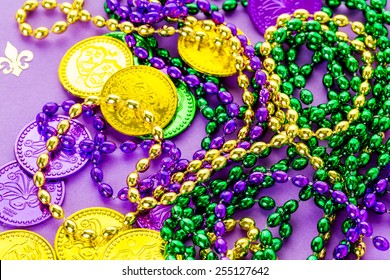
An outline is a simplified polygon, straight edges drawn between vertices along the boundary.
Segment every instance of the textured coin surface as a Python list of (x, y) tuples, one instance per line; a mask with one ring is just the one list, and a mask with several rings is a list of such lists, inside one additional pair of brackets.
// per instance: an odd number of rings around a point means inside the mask
[(95, 36), (84, 40), (71, 47), (64, 56), (60, 64), (59, 71), (59, 78), (64, 88), (74, 95), (83, 98), (93, 95), (100, 95), (102, 88), (109, 77), (110, 77), (119, 70), (129, 66), (133, 65), (133, 56), (130, 50), (121, 40), (108, 36)]
[[(8, 225), (22, 227), (32, 226), (45, 221), (51, 217), (51, 215), (47, 208), (42, 207), (42, 205), (39, 201), (37, 195), (38, 189), (34, 184), (32, 178), (22, 170), (17, 162), (14, 161), (0, 167), (0, 221)], [(44, 189), (48, 191), (51, 196), (51, 202), (55, 204), (61, 205), (65, 194), (64, 181), (50, 181), (45, 184)]]
[(164, 260), (164, 249), (165, 241), (160, 237), (160, 233), (156, 231), (152, 230), (144, 229), (133, 229), (122, 233), (111, 240), (109, 245), (106, 250), (103, 256), (103, 260)]
[(183, 60), (196, 70), (202, 73), (222, 77), (230, 76), (234, 75), (237, 71), (235, 67), (235, 61), (228, 41), (222, 40), (220, 47), (215, 44), (215, 38), (221, 38), (221, 35), (218, 31), (218, 27), (214, 27), (209, 30), (205, 30), (203, 27), (203, 21), (199, 21), (192, 27), (195, 32), (203, 32), (204, 35), (202, 39), (198, 40), (193, 36), (180, 36), (178, 42), (178, 52)]
[(108, 227), (115, 227), (122, 228), (124, 216), (118, 212), (107, 208), (95, 207), (97, 208), (89, 208), (81, 210), (71, 215), (68, 219), (73, 220), (76, 224), (79, 232), (88, 229), (94, 230), (98, 237), (91, 241), (86, 241), (80, 238), (82, 237), (75, 238), (69, 235), (62, 226), (61, 226), (57, 232), (54, 243), (55, 249), (58, 259), (63, 260), (96, 260), (101, 259), (101, 257), (108, 245), (108, 241), (101, 235), (103, 230)]
[(137, 218), (137, 223), (140, 228), (146, 228), (159, 231), (163, 226), (164, 221), (168, 218), (170, 217), (171, 210), (172, 206), (159, 205), (158, 206), (147, 212), (149, 213), (145, 214), (140, 214)]
[[(49, 166), (45, 170), (46, 179), (59, 179), (75, 173), (88, 163), (88, 158), (81, 156), (79, 146), (80, 142), (85, 139), (91, 139), (91, 135), (84, 125), (75, 120), (70, 120), (70, 129), (66, 135), (71, 136), (75, 143), (74, 147), (70, 149), (61, 148), (56, 152), (52, 153), (52, 156), (49, 162)], [(16, 159), (20, 165), (28, 174), (33, 175), (38, 169), (36, 162), (37, 158), (43, 153), (47, 151), (46, 146), (47, 137), (39, 135), (37, 122), (32, 122), (23, 129), (19, 135), (15, 144), (15, 153)], [(49, 118), (48, 125), (55, 129), (61, 120), (69, 119), (69, 117), (58, 115)]]
[(33, 232), (24, 230), (11, 230), (0, 233), (0, 260), (55, 260), (55, 254), (53, 249), (49, 242), (39, 235)]
[[(108, 123), (115, 129), (123, 134), (135, 136), (150, 134), (152, 130), (152, 126), (144, 121), (142, 114), (146, 110), (152, 113), (155, 119), (154, 124), (163, 128), (170, 122), (177, 108), (177, 94), (175, 86), (169, 78), (158, 70), (148, 66), (131, 66), (119, 71), (109, 78), (102, 90), (102, 99), (112, 94), (119, 96), (121, 100), (118, 104), (114, 105), (102, 103), (101, 108), (103, 114)], [(126, 107), (126, 100), (132, 100), (138, 102), (140, 108), (137, 110)]]
[(274, 26), (279, 15), (284, 14), (284, 13), (291, 14), (297, 9), (304, 9), (312, 13), (316, 12), (321, 10), (322, 5), (320, 0), (282, 0), (284, 1), (276, 0), (248, 0), (248, 12), (251, 20), (259, 32), (264, 34), (266, 30), (269, 26)]

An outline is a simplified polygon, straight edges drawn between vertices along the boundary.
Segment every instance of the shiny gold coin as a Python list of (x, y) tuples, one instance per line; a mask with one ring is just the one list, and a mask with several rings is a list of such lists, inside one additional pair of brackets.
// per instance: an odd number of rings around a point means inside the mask
[[(180, 36), (178, 42), (178, 51), (182, 59), (193, 68), (199, 72), (220, 77), (225, 77), (234, 75), (237, 71), (235, 67), (235, 58), (233, 57), (231, 48), (230, 48), (228, 40), (221, 39), (221, 35), (218, 31), (218, 27), (213, 27), (209, 30), (203, 28), (203, 21), (198, 21), (193, 27), (194, 35)], [(201, 37), (195, 35), (198, 31)]]
[(49, 242), (39, 235), (33, 232), (24, 230), (9, 230), (11, 231), (2, 232), (0, 235), (0, 260), (55, 260), (55, 254), (53, 249)]
[[(108, 96), (113, 94), (120, 97), (120, 102), (116, 105), (101, 103), (101, 109), (104, 116), (108, 123), (115, 129), (124, 134), (135, 136), (150, 134), (152, 130), (152, 126), (144, 121), (143, 112), (146, 110), (152, 113), (155, 119), (154, 124), (163, 128), (169, 124), (175, 113), (177, 106), (178, 100), (176, 88), (170, 79), (160, 71), (154, 68), (146, 66), (130, 66), (119, 71), (109, 78), (103, 88), (101, 96), (103, 100)], [(132, 100), (138, 102), (140, 109), (130, 109), (126, 104), (126, 100)]]
[(103, 260), (164, 260), (164, 251), (165, 241), (160, 237), (160, 233), (156, 231), (147, 229), (140, 229), (132, 229), (125, 232), (112, 239), (105, 252), (103, 256)]
[(69, 49), (64, 56), (60, 64), (59, 71), (59, 78), (64, 88), (77, 97), (85, 98), (92, 95), (100, 95), (102, 88), (109, 77), (121, 69), (133, 65), (133, 55), (127, 46), (120, 40), (107, 36), (95, 36), (84, 40), (78, 43)]
[[(81, 210), (71, 215), (68, 219), (72, 220), (76, 223), (78, 230), (76, 237), (69, 235), (62, 226), (58, 229), (55, 239), (55, 249), (58, 259), (63, 260), (96, 260), (101, 259), (102, 255), (107, 247), (109, 241), (102, 236), (102, 231), (108, 227), (113, 227), (122, 228), (124, 216), (118, 212), (107, 208), (95, 207), (97, 208), (89, 208)], [(96, 234), (96, 238), (89, 240), (85, 240), (81, 235), (82, 232), (87, 229), (92, 229)]]

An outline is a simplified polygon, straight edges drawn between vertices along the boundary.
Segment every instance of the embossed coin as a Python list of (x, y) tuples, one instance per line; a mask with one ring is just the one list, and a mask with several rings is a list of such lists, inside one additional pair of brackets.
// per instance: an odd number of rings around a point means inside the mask
[[(20, 227), (32, 226), (43, 222), (51, 217), (51, 215), (47, 208), (42, 208), (37, 196), (38, 189), (34, 184), (32, 178), (22, 170), (17, 162), (14, 161), (0, 167), (0, 221), (8, 225)], [(64, 183), (63, 181), (54, 181), (45, 183), (45, 188), (50, 194), (52, 199), (52, 203), (61, 205), (63, 201), (65, 192)]]
[(11, 230), (0, 233), (0, 260), (54, 260), (56, 259), (54, 251), (52, 247), (49, 242), (39, 235), (33, 232), (24, 230)]
[(59, 78), (64, 88), (74, 95), (83, 98), (93, 95), (99, 95), (105, 82), (115, 73), (119, 70), (129, 66), (133, 65), (133, 59), (132, 54), (128, 47), (120, 40), (107, 36), (95, 36), (84, 40), (78, 43), (68, 50), (61, 61), (59, 69)]
[(103, 260), (164, 260), (164, 248), (165, 242), (160, 236), (159, 232), (153, 230), (143, 229), (133, 229), (122, 233), (111, 240), (103, 256)]
[[(69, 131), (66, 135), (71, 137), (71, 141), (75, 140), (75, 144), (73, 148), (62, 148), (57, 152), (53, 154), (45, 173), (47, 179), (57, 179), (65, 177), (75, 173), (88, 163), (88, 159), (83, 157), (80, 155), (79, 144), (83, 139), (91, 139), (91, 136), (88, 130), (79, 122), (75, 120), (70, 121), (71, 126)], [(20, 165), (28, 174), (32, 175), (37, 171), (36, 160), (39, 156), (46, 151), (45, 141), (45, 137), (40, 135), (38, 131), (38, 125), (36, 122), (32, 122), (25, 127), (18, 136), (15, 146), (15, 155), (17, 160)], [(48, 123), (50, 127), (57, 127), (57, 124), (68, 117), (58, 115), (51, 118)]]
[(108, 227), (122, 227), (124, 216), (118, 212), (107, 208), (95, 207), (97, 208), (89, 208), (81, 210), (71, 215), (69, 218), (75, 222), (79, 231), (81, 232), (86, 229), (93, 229), (97, 235), (97, 237), (91, 241), (84, 241), (81, 237), (75, 238), (69, 235), (62, 226), (58, 229), (55, 239), (55, 249), (58, 259), (63, 260), (96, 260), (101, 259), (101, 257), (108, 245), (108, 240), (102, 236), (102, 231)]
[(282, 0), (284, 1), (276, 0), (248, 0), (248, 12), (251, 20), (260, 33), (264, 34), (267, 28), (276, 24), (276, 20), (278, 16), (284, 13), (292, 14), (296, 9), (304, 9), (312, 13), (321, 10), (321, 0)]
[(203, 26), (203, 21), (199, 21), (192, 27), (194, 32), (194, 33), (199, 32), (204, 35), (196, 40), (195, 36), (180, 36), (178, 40), (178, 51), (182, 59), (193, 68), (202, 73), (222, 77), (230, 76), (236, 74), (235, 62), (228, 40), (221, 40), (219, 47), (215, 42), (216, 38), (222, 38), (218, 28), (213, 26), (210, 30), (206, 30)]
[(147, 212), (149, 213), (145, 214), (140, 214), (137, 218), (137, 223), (140, 228), (146, 228), (159, 231), (163, 226), (164, 221), (168, 218), (170, 217), (171, 210), (171, 206), (158, 205), (158, 206)]
[[(103, 114), (108, 123), (115, 129), (124, 134), (136, 136), (149, 134), (153, 128), (145, 122), (142, 116), (142, 112), (146, 110), (152, 113), (155, 120), (155, 124), (163, 128), (170, 122), (177, 108), (177, 94), (175, 86), (170, 79), (158, 70), (147, 66), (131, 66), (119, 71), (109, 78), (102, 90), (102, 97), (104, 98), (111, 94), (119, 96), (121, 100), (118, 105), (113, 105), (102, 103), (101, 108)], [(138, 110), (131, 109), (126, 106), (126, 100), (132, 100), (136, 101), (141, 105)]]

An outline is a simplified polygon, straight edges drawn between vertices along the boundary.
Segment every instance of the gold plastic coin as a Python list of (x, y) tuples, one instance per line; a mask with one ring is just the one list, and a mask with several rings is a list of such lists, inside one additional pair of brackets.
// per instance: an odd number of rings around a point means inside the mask
[[(75, 222), (78, 230), (75, 237), (68, 234), (62, 226), (58, 229), (55, 239), (54, 246), (58, 259), (63, 260), (96, 260), (101, 259), (102, 255), (107, 247), (109, 240), (103, 237), (102, 232), (108, 227), (113, 227), (122, 228), (124, 216), (118, 212), (107, 208), (95, 207), (97, 208), (90, 208), (84, 209), (73, 214), (68, 218)], [(96, 237), (89, 240), (87, 240), (82, 236), (83, 230), (92, 230), (96, 233)]]
[(49, 242), (39, 235), (33, 232), (24, 230), (9, 230), (11, 231), (2, 232), (0, 235), (0, 260), (55, 260), (55, 254), (53, 249)]
[(159, 232), (153, 230), (145, 229), (137, 229), (139, 228), (126, 231), (112, 239), (105, 252), (103, 256), (103, 260), (164, 260), (164, 250), (165, 242), (160, 236)]
[(79, 42), (68, 50), (61, 61), (59, 69), (59, 78), (64, 88), (77, 97), (85, 98), (92, 95), (100, 95), (103, 86), (109, 77), (121, 69), (133, 65), (133, 55), (127, 46), (121, 40), (107, 36), (94, 36)]
[[(154, 117), (154, 124), (163, 128), (169, 124), (175, 113), (177, 106), (178, 100), (176, 88), (170, 79), (160, 71), (154, 68), (146, 66), (130, 66), (119, 71), (109, 78), (102, 90), (102, 100), (113, 94), (120, 97), (120, 101), (116, 105), (101, 103), (101, 109), (104, 116), (108, 123), (115, 129), (123, 134), (135, 136), (150, 134), (152, 130), (152, 126), (146, 123), (142, 115), (145, 110), (151, 112)], [(139, 109), (132, 109), (127, 106), (127, 100), (136, 101), (139, 105)]]

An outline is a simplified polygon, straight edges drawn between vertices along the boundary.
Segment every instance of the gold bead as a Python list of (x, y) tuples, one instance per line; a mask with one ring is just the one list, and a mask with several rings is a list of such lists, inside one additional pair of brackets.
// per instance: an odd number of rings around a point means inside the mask
[(280, 147), (284, 145), (287, 142), (288, 138), (286, 135), (278, 134), (277, 133), (270, 141), (270, 146), (279, 148)]
[(364, 105), (366, 101), (366, 99), (364, 95), (360, 95), (356, 97), (354, 101), (354, 103), (355, 107), (359, 108), (360, 107), (364, 106)]
[(228, 26), (224, 25), (219, 25), (218, 27), (217, 25), (217, 30), (218, 34), (220, 34), (222, 38), (230, 38), (232, 35), (231, 30)]
[(205, 155), (205, 161), (211, 162), (212, 161), (217, 158), (220, 154), (220, 151), (216, 149), (212, 149), (208, 151), (207, 151)]
[(362, 76), (365, 80), (371, 79), (373, 74), (373, 67), (372, 69), (371, 65), (368, 65), (363, 69)]
[(227, 162), (227, 159), (223, 156), (221, 156), (217, 158), (212, 162), (212, 168), (215, 170), (219, 170), (225, 167)]
[(207, 30), (205, 31), (209, 31), (211, 30), (215, 27), (215, 23), (211, 20), (204, 20), (200, 23), (202, 23), (202, 29)]
[(329, 170), (331, 171), (328, 171), (328, 176), (329, 174), (330, 181), (332, 184), (336, 182), (340, 182), (342, 178), (341, 175), (337, 172), (333, 170)]
[(324, 240), (326, 242), (330, 240), (331, 234), (329, 230), (328, 232), (327, 232), (324, 234), (322, 234), (322, 237)]
[(169, 193), (165, 193), (161, 198), (160, 203), (163, 205), (169, 205), (173, 203), (176, 199), (178, 195), (176, 193), (172, 192), (167, 192)]
[(157, 200), (161, 200), (159, 199), (165, 194), (166, 190), (162, 185), (160, 185), (156, 187), (153, 192), (153, 197), (157, 199)]
[(278, 27), (282, 27), (286, 25), (286, 24), (291, 18), (292, 17), (288, 14), (284, 13), (285, 14), (281, 14), (277, 19), (276, 24)]
[(367, 64), (369, 64), (373, 62), (374, 61), (374, 57), (372, 53), (369, 51), (364, 51), (362, 55), (362, 59), (364, 63), (365, 62)]
[(80, 116), (82, 112), (82, 105), (79, 103), (77, 103), (73, 105), (72, 106), (69, 111), (69, 114), (70, 118), (76, 118)]
[(163, 129), (159, 126), (154, 126), (152, 130), (152, 135), (155, 141), (161, 142), (164, 138), (164, 134)]
[(228, 140), (227, 143), (226, 141), (222, 147), (222, 151), (226, 153), (227, 153), (234, 149), (237, 145), (237, 141), (235, 140)]
[(290, 100), (289, 96), (283, 93), (278, 93), (280, 94), (276, 97), (274, 101), (275, 101), (276, 105), (277, 105), (282, 108), (288, 108), (290, 104)]
[(62, 135), (68, 132), (69, 128), (70, 128), (70, 124), (69, 120), (62, 120), (58, 123), (57, 128), (58, 134)]
[(253, 242), (257, 241), (257, 238), (258, 240), (260, 234), (260, 230), (258, 228), (254, 227), (252, 228), (250, 228), (247, 233), (247, 236), (250, 241)]
[(23, 6), (22, 9), (24, 9), (24, 10), (29, 12), (33, 11), (37, 9), (39, 5), (38, 1), (32, 0), (28, 0), (30, 1), (26, 1)]
[(239, 140), (245, 139), (248, 136), (249, 132), (249, 127), (247, 126), (245, 126), (241, 128), (238, 133), (237, 136)]
[(351, 44), (356, 50), (360, 51), (364, 51), (365, 49), (365, 44), (362, 42), (356, 39), (354, 40), (353, 41), (352, 39)]
[(294, 139), (298, 133), (299, 129), (298, 125), (292, 124), (288, 126), (287, 131), (287, 135), (290, 139)]
[(216, 233), (211, 232), (207, 232), (206, 234), (211, 244), (214, 244), (217, 238), (218, 237), (214, 234)]
[(233, 149), (230, 153), (230, 159), (234, 160), (235, 161), (241, 160), (246, 154), (247, 152), (245, 149), (241, 148), (237, 148)]
[(355, 246), (354, 251), (355, 255), (359, 258), (363, 256), (364, 256), (364, 255), (366, 251), (366, 246), (364, 242), (360, 242)]
[(310, 15), (310, 14), (307, 10), (303, 9), (296, 9), (293, 14), (294, 17), (299, 19), (302, 20), (306, 20)]
[(366, 81), (365, 81), (361, 83), (359, 89), (360, 93), (365, 94), (369, 92), (370, 90), (370, 84)]
[(337, 31), (336, 34), (336, 38), (337, 36), (338, 40), (343, 41), (349, 41), (349, 37), (347, 33), (346, 35), (346, 33), (341, 31)]
[(300, 142), (295, 145), (296, 147), (296, 149), (299, 154), (303, 156), (307, 156), (309, 153), (309, 149), (306, 144), (305, 144), (301, 142)]
[(251, 92), (247, 90), (245, 92), (244, 90), (243, 99), (244, 103), (248, 105), (248, 106), (252, 106), (254, 101), (254, 97), (252, 93), (253, 92)]
[(38, 187), (38, 188), (42, 188), (40, 187), (44, 186), (45, 182), (46, 182), (46, 178), (44, 173), (40, 171), (36, 171), (33, 176), (33, 181), (34, 185)]
[(51, 31), (55, 34), (59, 34), (63, 33), (67, 30), (68, 24), (64, 21), (59, 21), (55, 23), (54, 23), (51, 29)]
[(195, 186), (195, 182), (191, 181), (185, 181), (182, 185), (180, 189), (180, 193), (182, 194), (186, 194), (192, 192), (192, 190), (193, 190)]
[(172, 179), (171, 177), (172, 182), (177, 182), (179, 183), (183, 181), (185, 174), (182, 172), (176, 172), (172, 177)]
[(286, 115), (285, 115), (284, 111), (280, 110), (277, 110), (274, 115), (276, 119), (277, 118), (281, 123), (284, 123), (286, 119)]
[(227, 232), (234, 230), (236, 226), (237, 223), (236, 222), (234, 219), (230, 218), (230, 219), (223, 220), (224, 226), (225, 224), (226, 231), (229, 231)]
[(60, 9), (64, 14), (68, 14), (72, 8), (72, 4), (68, 2), (63, 2), (65, 3), (60, 4)]
[(267, 70), (269, 72), (273, 72), (274, 68), (275, 70), (276, 64), (275, 62), (274, 59), (270, 58), (266, 58), (263, 63), (265, 70)]
[(288, 122), (292, 124), (296, 123), (298, 119), (298, 115), (297, 111), (296, 111), (292, 109), (288, 109), (286, 113), (286, 118)]
[(136, 221), (137, 217), (137, 212), (130, 212), (126, 214), (124, 218), (123, 224), (128, 227), (132, 226)]
[(320, 23), (326, 23), (330, 20), (329, 15), (324, 12), (320, 11), (318, 11), (314, 13), (314, 20), (318, 21)]
[(341, 27), (345, 26), (349, 24), (349, 19), (344, 15), (340, 15), (342, 14), (338, 15), (337, 15), (333, 17), (333, 20), (335, 24)]
[[(160, 36), (165, 37), (173, 36), (176, 32), (176, 30), (173, 26), (169, 26), (165, 25), (164, 26), (157, 30), (157, 32)], [(193, 31), (191, 28), (187, 27), (183, 27), (182, 30), (182, 35), (183, 37), (185, 32), (190, 32), (186, 35), (190, 35), (194, 32)]]
[(266, 106), (268, 111), (269, 115), (273, 115), (275, 112), (275, 107), (273, 103), (269, 102), (268, 102)]
[(249, 249), (252, 254), (253, 254), (260, 250), (264, 250), (264, 246), (262, 244), (258, 243), (252, 243), (251, 245), (250, 243)]
[(84, 104), (88, 105), (89, 106), (94, 106), (99, 105), (100, 100), (98, 96), (89, 96), (84, 99)]
[(349, 128), (349, 125), (348, 121), (342, 121), (340, 122), (336, 125), (334, 129), (335, 133), (337, 133), (345, 131)]
[(128, 192), (128, 197), (129, 201), (133, 203), (137, 203), (140, 199), (140, 194), (139, 190), (133, 187), (129, 187)]
[(197, 172), (202, 166), (203, 162), (200, 160), (194, 160), (190, 162), (187, 168), (187, 171), (190, 172)]
[(264, 39), (267, 41), (271, 41), (273, 38), (274, 34), (277, 30), (278, 29), (274, 26), (271, 26), (267, 28), (264, 34)]
[(314, 156), (310, 158), (310, 162), (313, 167), (317, 170), (323, 167), (323, 160), (321, 158)]
[(141, 199), (138, 205), (138, 208), (141, 209), (149, 210), (154, 208), (156, 207), (158, 203), (156, 199), (152, 197), (145, 197)]
[(209, 249), (201, 249), (199, 252), (199, 254), (202, 260), (206, 260), (207, 255), (212, 251)]
[(90, 21), (92, 16), (91, 15), (89, 11), (85, 10), (81, 10), (79, 13), (79, 17), (81, 22), (86, 22)]
[(103, 237), (106, 239), (110, 239), (117, 234), (119, 230), (117, 229), (119, 228), (111, 226), (106, 228), (105, 228), (102, 233)]
[(33, 31), (33, 34), (34, 38), (39, 39), (43, 39), (47, 37), (49, 33), (49, 32), (48, 28), (44, 27), (39, 27)]
[(43, 169), (48, 166), (49, 160), (50, 159), (48, 153), (43, 153), (42, 155), (41, 153), (37, 159), (36, 163), (38, 167), (38, 168)]
[(84, 0), (74, 0), (73, 4), (72, 5), (73, 9), (79, 10), (79, 11), (83, 9), (84, 4)]
[(74, 9), (71, 9), (67, 14), (67, 22), (70, 24), (72, 24), (76, 22), (80, 19), (79, 11)]
[(246, 125), (250, 125), (253, 121), (254, 117), (255, 119), (255, 114), (253, 110), (249, 108), (248, 108), (245, 113), (244, 116), (244, 120), (246, 124)]
[(159, 157), (160, 156), (162, 152), (162, 148), (161, 144), (154, 144), (149, 150), (149, 156), (151, 159), (155, 159)]
[(250, 242), (248, 238), (242, 238), (238, 239), (235, 243), (234, 246), (241, 249), (248, 250), (249, 248), (249, 246)]
[(239, 222), (239, 225), (243, 230), (248, 231), (250, 229), (255, 227), (256, 226), (256, 222), (252, 219), (247, 217), (242, 218)]
[(50, 204), (51, 200), (51, 196), (50, 193), (43, 189), (39, 189), (38, 192), (38, 198), (41, 203), (45, 205), (46, 205)]
[(111, 31), (116, 31), (118, 28), (118, 21), (115, 19), (108, 19), (105, 24), (106, 24), (107, 29)]
[(243, 74), (242, 74), (238, 76), (238, 86), (241, 88), (248, 88), (248, 87), (250, 83), (248, 78), (247, 75)]
[(357, 109), (352, 109), (348, 114), (348, 121), (351, 122), (358, 119), (359, 115), (359, 110)]
[(142, 25), (138, 27), (138, 31), (139, 35), (143, 36), (144, 37), (149, 37), (154, 34), (155, 31), (153, 27), (149, 25)]
[(41, 3), (42, 7), (43, 7), (48, 10), (51, 10), (56, 8), (58, 4), (57, 3), (55, 0), (43, 0)]
[(64, 212), (61, 206), (60, 206), (56, 204), (51, 204), (49, 207), (50, 212), (55, 219), (63, 219), (64, 217)]
[(299, 128), (298, 135), (301, 139), (306, 140), (310, 139), (313, 135), (314, 134), (313, 131), (307, 128), (301, 128), (300, 130)]
[(148, 158), (143, 158), (141, 159), (137, 162), (136, 167), (137, 172), (142, 172), (140, 173), (144, 172), (149, 169), (150, 165), (150, 159)]
[(97, 27), (101, 28), (105, 26), (106, 22), (105, 18), (101, 16), (94, 16), (92, 19), (93, 24)]
[(96, 239), (97, 235), (95, 231), (91, 229), (84, 229), (81, 234), (80, 237), (86, 241), (91, 241), (95, 239)]
[(274, 73), (274, 74), (271, 75), (269, 79), (274, 81), (280, 86), (282, 83), (282, 81), (279, 75)]
[(233, 250), (227, 250), (226, 256), (231, 260), (235, 260), (235, 258)]
[(211, 174), (211, 170), (209, 169), (203, 168), (198, 171), (196, 175), (197, 175), (197, 182), (204, 182), (208, 180), (210, 178)]
[(329, 31), (329, 27), (327, 25), (321, 24), (321, 30), (324, 31)]
[(357, 22), (351, 22), (351, 27), (352, 31), (358, 35), (360, 35), (364, 33), (365, 29), (364, 24), (360, 22), (355, 21)]
[(269, 120), (268, 125), (269, 126), (271, 130), (276, 131), (278, 131), (281, 127), (280, 119), (279, 121), (277, 118), (273, 117), (272, 116)]
[(46, 147), (48, 151), (52, 151), (56, 150), (59, 145), (59, 138), (57, 136), (53, 136), (49, 138), (46, 143)]
[(268, 144), (264, 142), (256, 142), (251, 145), (250, 152), (254, 153), (255, 155), (259, 155), (263, 153), (268, 147)]
[(127, 34), (128, 34), (132, 33), (134, 29), (134, 25), (130, 22), (126, 21), (119, 24), (119, 26), (120, 30)]
[(15, 18), (18, 23), (24, 23), (27, 17), (27, 14), (25, 10), (23, 9), (18, 9), (16, 13)]
[(261, 46), (260, 47), (260, 52), (263, 56), (267, 56), (270, 55), (270, 54), (272, 50), (271, 44), (268, 42), (263, 42)]
[(321, 128), (317, 130), (315, 136), (316, 134), (316, 137), (320, 140), (324, 140), (330, 137), (331, 135), (332, 137), (332, 130), (328, 128)]
[(370, 35), (369, 35), (365, 38), (365, 42), (364, 40), (366, 46), (372, 49), (375, 49), (376, 47), (376, 40)]
[(241, 48), (241, 44), (240, 40), (236, 37), (233, 37), (229, 39), (229, 45), (232, 51), (237, 51)]
[(326, 255), (326, 248), (323, 248), (318, 254), (318, 258), (320, 259), (324, 259)]
[(134, 172), (130, 173), (127, 177), (127, 184), (129, 188), (130, 186), (130, 188), (134, 187), (138, 184), (139, 178), (139, 174), (137, 172)]
[(74, 235), (77, 231), (77, 225), (74, 221), (70, 220), (65, 220), (62, 225), (62, 226), (65, 230), (68, 233), (72, 235)]
[(148, 123), (153, 123), (155, 119), (153, 113), (147, 110), (144, 110), (143, 112), (143, 116), (144, 120)]

